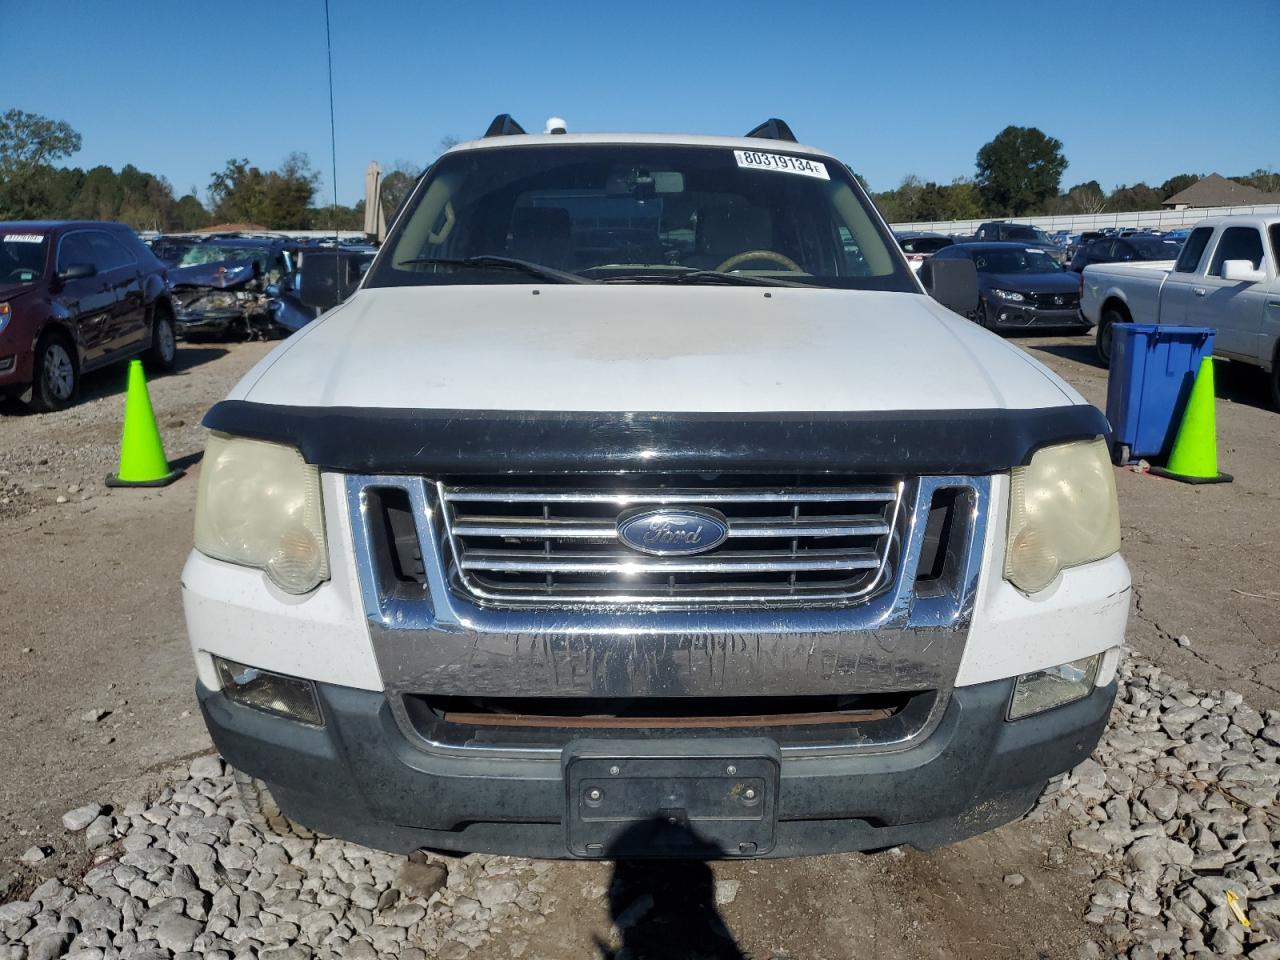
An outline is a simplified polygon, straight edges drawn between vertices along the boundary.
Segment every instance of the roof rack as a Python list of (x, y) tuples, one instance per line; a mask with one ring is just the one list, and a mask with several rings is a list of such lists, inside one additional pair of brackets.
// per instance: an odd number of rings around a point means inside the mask
[(513, 118), (510, 114), (500, 114), (494, 118), (484, 133), (484, 138), (514, 135), (523, 135), (527, 133)]
[(757, 138), (793, 142), (798, 141), (788, 124), (783, 120), (776, 118), (770, 118), (745, 134), (745, 138)]

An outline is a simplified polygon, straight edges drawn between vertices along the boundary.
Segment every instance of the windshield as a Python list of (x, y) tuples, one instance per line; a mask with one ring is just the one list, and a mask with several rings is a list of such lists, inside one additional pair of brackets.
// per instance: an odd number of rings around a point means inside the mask
[(765, 282), (799, 282), (818, 286), (919, 292), (902, 258), (890, 252), (891, 241), (843, 167), (831, 160), (709, 146), (578, 144), (469, 149), (442, 158), (415, 194), (373, 268), (366, 286), (484, 283), (540, 283), (550, 278), (492, 262), (460, 262), (475, 258), (509, 258), (595, 280), (664, 282), (694, 271), (723, 271)]
[(901, 239), (900, 244), (905, 253), (930, 254), (953, 244), (954, 240), (944, 237), (921, 237)]
[(1178, 242), (1157, 238), (1131, 238), (1127, 241), (1134, 247), (1141, 259), (1148, 260), (1176, 260), (1181, 246)]
[(1003, 274), (1034, 274), (1063, 272), (1063, 267), (1047, 252), (1037, 249), (1024, 249), (1009, 248), (979, 250), (974, 252), (973, 257), (978, 273)]
[(46, 258), (46, 236), (38, 233), (16, 232), (0, 232), (0, 285), (9, 286), (23, 286), (33, 283), (39, 279), (44, 269)]
[(269, 248), (255, 246), (241, 247), (218, 244), (197, 244), (184, 253), (178, 265), (183, 267), (225, 261), (234, 261), (255, 260), (265, 266), (270, 254)]

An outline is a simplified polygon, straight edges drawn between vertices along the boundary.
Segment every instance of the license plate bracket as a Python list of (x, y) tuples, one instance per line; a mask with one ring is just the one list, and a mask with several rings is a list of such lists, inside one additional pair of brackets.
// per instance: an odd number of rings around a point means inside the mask
[(774, 847), (781, 758), (775, 741), (757, 738), (710, 738), (660, 742), (609, 740), (576, 740), (564, 748), (562, 759), (566, 797), (566, 842), (571, 855), (586, 858), (666, 857), (675, 858), (746, 857), (766, 855)]

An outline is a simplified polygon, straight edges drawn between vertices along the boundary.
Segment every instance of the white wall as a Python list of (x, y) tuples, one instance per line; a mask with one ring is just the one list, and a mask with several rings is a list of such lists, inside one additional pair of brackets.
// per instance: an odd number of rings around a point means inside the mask
[[(1125, 228), (1135, 227), (1168, 230), (1189, 226), (1207, 217), (1243, 214), (1280, 215), (1280, 204), (1267, 204), (1209, 208), (1055, 216), (1042, 216), (1007, 218), (1019, 223), (1028, 223), (1049, 231), (1066, 230), (1073, 234), (1086, 230), (1098, 230), (1106, 227)], [(891, 224), (892, 229), (936, 232), (945, 234), (970, 235), (983, 223), (992, 218), (972, 220), (901, 223)]]

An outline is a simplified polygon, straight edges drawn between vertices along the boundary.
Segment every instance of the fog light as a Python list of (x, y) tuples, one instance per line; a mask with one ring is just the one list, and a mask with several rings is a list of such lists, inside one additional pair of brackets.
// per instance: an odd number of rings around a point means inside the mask
[(1100, 654), (1032, 673), (1019, 676), (1016, 682), (1009, 710), (1009, 720), (1015, 720), (1037, 714), (1088, 696), (1093, 688), (1099, 662)]
[(249, 707), (316, 726), (324, 724), (312, 681), (285, 676), (224, 659), (214, 656), (213, 661), (225, 695), (231, 700)]

